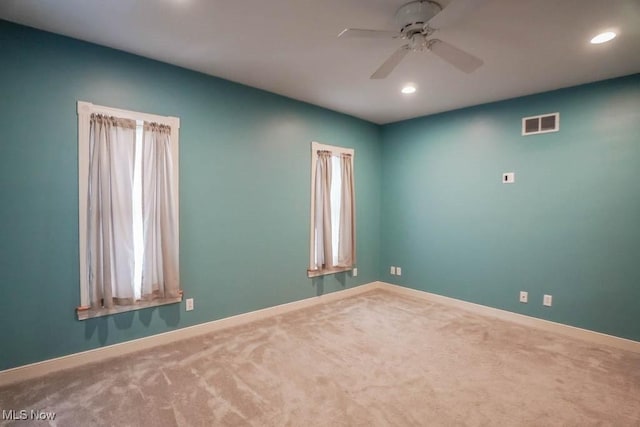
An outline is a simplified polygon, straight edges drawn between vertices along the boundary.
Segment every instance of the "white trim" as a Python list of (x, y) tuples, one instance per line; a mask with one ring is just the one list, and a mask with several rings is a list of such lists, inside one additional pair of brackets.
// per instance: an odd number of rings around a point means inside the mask
[(322, 295), (233, 316), (138, 339), (60, 357), (0, 371), (0, 386), (6, 385), (30, 379), (65, 369), (75, 368), (86, 364), (99, 362), (112, 358), (190, 338), (236, 326), (241, 325), (297, 310), (361, 294), (378, 288), (378, 282), (366, 284)]
[(640, 342), (613, 336), (502, 310), (431, 293), (378, 281), (347, 289), (254, 311), (184, 328), (108, 346), (8, 369), (0, 372), (0, 387), (66, 369), (75, 368), (86, 364), (99, 362), (112, 358), (190, 338), (286, 313), (358, 295), (370, 291), (378, 289), (449, 306), (482, 315), (500, 319), (562, 335), (599, 345), (604, 345), (640, 354)]
[(382, 282), (377, 282), (378, 288), (390, 291), (457, 308), (483, 315), (554, 333), (589, 342), (598, 345), (604, 345), (640, 354), (640, 342), (585, 329), (520, 314), (482, 305), (464, 301), (427, 292)]
[(110, 308), (93, 308), (80, 310), (76, 310), (78, 320), (85, 320), (97, 317), (112, 315), (125, 312), (139, 310), (166, 305), (179, 303), (183, 301), (183, 296), (181, 293), (180, 296), (171, 298), (160, 298), (148, 301), (147, 300), (137, 301), (135, 305), (128, 305), (124, 306), (116, 305)]
[[(91, 114), (99, 114), (112, 115), (121, 118), (153, 122), (171, 126), (172, 148), (172, 155), (175, 160), (174, 175), (176, 204), (174, 204), (174, 214), (179, 225), (179, 140), (180, 118), (170, 116), (163, 116), (97, 105), (83, 101), (77, 101), (78, 127), (78, 177), (79, 199), (79, 264), (80, 286), (80, 307), (86, 307), (90, 305), (87, 289), (87, 261), (86, 257), (87, 207), (88, 178), (89, 168), (89, 147), (87, 143), (89, 139)], [(177, 239), (179, 242), (179, 226)]]
[[(307, 272), (307, 276), (310, 278), (352, 269), (329, 271), (318, 271), (312, 270), (314, 263), (312, 246), (314, 238), (314, 223), (315, 201), (315, 183), (317, 156), (317, 151), (328, 151), (339, 154), (351, 154), (351, 164), (355, 180), (355, 150), (351, 148), (323, 144), (312, 140), (311, 145), (311, 166), (310, 173), (311, 177), (310, 198), (310, 222), (309, 245), (309, 266)], [(354, 218), (356, 213), (354, 204), (353, 208)], [(313, 274), (309, 272), (314, 271)]]
[(310, 278), (318, 277), (326, 275), (334, 274), (352, 271), (352, 270), (357, 267), (338, 267), (333, 269), (317, 270), (307, 270), (307, 277)]
[(101, 114), (117, 116), (119, 118), (135, 120), (143, 120), (149, 122), (155, 122), (161, 124), (168, 125), (172, 128), (172, 132), (176, 129), (180, 129), (180, 120), (178, 117), (157, 115), (153, 114), (145, 113), (98, 105), (83, 101), (77, 101), (77, 109), (78, 115), (84, 115), (89, 116), (92, 114)]
[[(560, 112), (556, 112), (554, 113), (549, 113), (535, 116), (523, 117), (522, 120), (522, 127), (521, 131), (522, 136), (525, 136), (541, 134), (559, 131), (559, 124), (560, 120), (559, 118)], [(541, 121), (543, 117), (555, 116), (555, 128), (546, 130), (541, 130)], [(526, 132), (526, 121), (531, 119), (539, 119), (539, 125), (537, 131)]]
[(90, 132), (89, 127), (89, 118), (91, 114), (89, 104), (78, 101), (77, 107), (78, 119), (78, 172), (79, 204), (79, 263), (80, 285), (80, 306), (89, 307), (89, 297), (87, 292), (88, 262), (86, 258), (87, 250), (87, 205), (89, 158), (89, 144), (81, 142), (88, 141)]

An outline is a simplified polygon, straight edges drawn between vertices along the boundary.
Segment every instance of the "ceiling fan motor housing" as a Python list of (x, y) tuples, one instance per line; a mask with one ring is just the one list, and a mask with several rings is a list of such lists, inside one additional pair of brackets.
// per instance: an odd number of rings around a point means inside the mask
[(421, 1), (414, 1), (401, 6), (396, 13), (396, 20), (401, 27), (401, 31), (404, 36), (408, 38), (417, 33), (422, 33), (425, 29), (428, 21), (442, 10), (442, 6), (438, 2), (427, 0), (423, 0)]

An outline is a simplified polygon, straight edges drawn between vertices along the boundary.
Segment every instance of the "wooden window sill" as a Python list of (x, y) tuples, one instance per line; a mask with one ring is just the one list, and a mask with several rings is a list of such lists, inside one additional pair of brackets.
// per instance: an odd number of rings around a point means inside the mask
[(78, 307), (76, 310), (78, 320), (87, 320), (87, 319), (105, 316), (137, 310), (164, 305), (179, 303), (183, 300), (182, 293), (180, 296), (171, 298), (157, 299), (146, 301), (140, 301), (133, 305), (127, 305), (115, 306), (111, 308), (88, 308)]
[(332, 274), (350, 271), (354, 269), (354, 267), (342, 267), (340, 268), (329, 269), (321, 270), (307, 270), (307, 277), (310, 278), (322, 276)]

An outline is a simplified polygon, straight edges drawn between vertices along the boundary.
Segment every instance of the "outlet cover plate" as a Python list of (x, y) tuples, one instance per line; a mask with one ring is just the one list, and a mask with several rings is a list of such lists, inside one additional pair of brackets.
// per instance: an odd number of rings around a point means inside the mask
[(519, 301), (522, 303), (527, 303), (528, 301), (528, 292), (524, 291), (521, 291), (520, 294)]
[(546, 306), (552, 306), (552, 295), (549, 295), (545, 294), (543, 298), (543, 305)]
[(189, 298), (187, 299), (186, 300), (186, 311), (192, 311), (194, 308), (194, 300), (193, 298)]

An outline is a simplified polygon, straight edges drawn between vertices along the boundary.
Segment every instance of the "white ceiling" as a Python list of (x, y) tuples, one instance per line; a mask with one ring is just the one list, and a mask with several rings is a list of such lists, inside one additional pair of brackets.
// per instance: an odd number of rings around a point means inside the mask
[[(381, 124), (488, 102), (640, 72), (640, 0), (486, 0), (447, 28), (440, 29), (437, 36), (483, 59), (485, 64), (473, 74), (462, 73), (430, 53), (411, 53), (386, 80), (370, 80), (369, 76), (404, 41), (398, 40), (337, 39), (337, 34), (346, 27), (398, 30), (393, 14), (406, 0), (26, 0), (3, 0), (0, 4), (0, 18), (141, 55), (284, 95)], [(616, 29), (619, 34), (613, 41), (602, 45), (590, 45), (589, 39), (605, 29)], [(399, 90), (405, 82), (415, 82), (419, 91), (411, 96), (402, 95)], [(471, 2), (475, 0), (452, 0), (456, 2)]]

